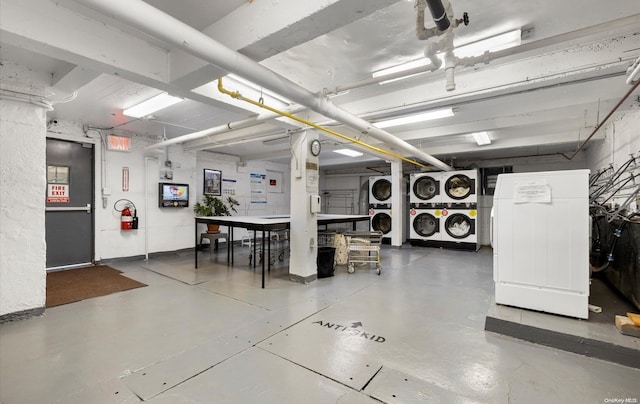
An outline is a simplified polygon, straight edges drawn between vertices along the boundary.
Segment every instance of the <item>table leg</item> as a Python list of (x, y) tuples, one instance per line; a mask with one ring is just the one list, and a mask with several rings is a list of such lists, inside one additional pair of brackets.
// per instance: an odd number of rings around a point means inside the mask
[(268, 241), (267, 239), (268, 247), (268, 272), (270, 272), (271, 266), (271, 254), (271, 231), (269, 231), (268, 234)]
[(195, 229), (194, 234), (195, 234), (194, 241), (195, 248), (194, 246), (195, 266), (196, 270), (198, 267), (198, 232), (197, 225), (198, 223), (196, 219), (195, 225)]
[(352, 223), (352, 230), (355, 231), (356, 231), (357, 227), (357, 224), (354, 220)]
[(262, 233), (262, 250), (261, 250), (263, 254), (262, 267), (262, 287), (264, 290), (265, 284), (265, 259), (264, 255), (265, 247), (265, 232), (263, 228)]
[[(235, 258), (234, 249), (234, 227), (232, 226), (229, 227), (230, 236), (230, 240), (227, 241), (229, 241), (231, 256), (230, 258), (231, 262), (231, 266), (234, 266), (234, 256)], [(228, 256), (228, 260), (229, 262), (229, 258)]]
[(257, 241), (256, 236), (256, 230), (254, 230), (253, 233), (253, 264), (254, 270), (256, 267), (256, 262), (258, 259), (258, 257), (256, 255), (256, 249), (257, 251), (256, 244)]

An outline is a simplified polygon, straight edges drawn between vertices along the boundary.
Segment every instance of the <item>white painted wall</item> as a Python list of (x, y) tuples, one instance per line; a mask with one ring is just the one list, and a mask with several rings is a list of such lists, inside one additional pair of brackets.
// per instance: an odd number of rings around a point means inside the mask
[[(264, 161), (255, 161), (240, 163), (239, 157), (205, 151), (197, 153), (197, 165), (195, 171), (196, 182), (195, 191), (196, 199), (194, 203), (202, 199), (203, 191), (203, 181), (204, 169), (222, 170), (222, 179), (235, 180), (236, 194), (232, 196), (241, 204), (237, 208), (237, 215), (261, 215), (290, 214), (290, 186), (289, 182), (290, 172), (288, 165)], [(250, 174), (268, 174), (268, 172), (281, 173), (282, 183), (280, 194), (267, 186), (267, 203), (251, 203)], [(234, 229), (234, 239), (238, 241), (249, 233), (244, 229)]]
[[(606, 135), (604, 140), (595, 144), (587, 150), (587, 158), (588, 166), (593, 173), (608, 167), (612, 166), (614, 171), (618, 169), (634, 155), (638, 159), (640, 150), (640, 110), (635, 110), (615, 115), (613, 119), (602, 129)], [(628, 197), (628, 193), (622, 193), (620, 196), (611, 198), (611, 203), (623, 204)], [(630, 207), (631, 211), (639, 211), (640, 207), (637, 201), (631, 203)]]
[(46, 179), (45, 169), (46, 163), (46, 149), (45, 134), (46, 116), (44, 108), (26, 103), (0, 99), (0, 271), (0, 315), (43, 308), (45, 304), (46, 288), (45, 201)]
[[(94, 188), (95, 238), (95, 261), (124, 257), (142, 256), (148, 253), (176, 250), (193, 246), (193, 213), (190, 208), (174, 209), (170, 212), (161, 210), (158, 206), (158, 185), (160, 181), (160, 169), (166, 159), (167, 148), (160, 154), (153, 152), (153, 158), (143, 150), (144, 146), (156, 142), (153, 138), (115, 130), (87, 130), (86, 135), (78, 124), (63, 121), (48, 128), (47, 137), (84, 142), (93, 142), (95, 149), (95, 184)], [(166, 182), (189, 183), (192, 190), (195, 186), (196, 153), (192, 152), (183, 152), (181, 146), (173, 146), (168, 149), (169, 158), (174, 162), (173, 171), (173, 180)], [(127, 199), (135, 204), (139, 221), (139, 230), (120, 231), (120, 213), (115, 210), (114, 204), (121, 199)], [(122, 152), (106, 150), (102, 143), (101, 134), (105, 139), (109, 134), (131, 137), (131, 152)], [(129, 169), (129, 191), (123, 191), (122, 174), (124, 166)], [(196, 203), (193, 192), (190, 196), (190, 204)], [(102, 189), (108, 190), (109, 194), (103, 198)], [(124, 202), (120, 202), (117, 206), (121, 209)]]
[(631, 154), (637, 155), (640, 150), (640, 110), (636, 110), (630, 111), (616, 115), (606, 125), (603, 129), (605, 136), (604, 140), (593, 144), (586, 152), (588, 167), (594, 172), (612, 165), (616, 169), (630, 158)]
[[(100, 131), (90, 129), (84, 134), (81, 127), (74, 123), (60, 122), (49, 128), (48, 136), (70, 140), (96, 142), (95, 168), (96, 182), (95, 187), (96, 261), (116, 258), (140, 256), (156, 252), (174, 251), (194, 247), (194, 220), (193, 205), (202, 198), (203, 186), (203, 172), (204, 168), (222, 170), (223, 178), (236, 180), (236, 198), (240, 203), (237, 215), (249, 215), (289, 213), (288, 165), (259, 161), (239, 165), (239, 157), (209, 152), (193, 152), (183, 151), (180, 145), (145, 152), (144, 147), (157, 141), (153, 138), (120, 131), (102, 131), (102, 135), (114, 134), (130, 137), (132, 141), (132, 152), (108, 151), (101, 146)], [(281, 193), (267, 193), (267, 204), (251, 204), (249, 178), (251, 173), (267, 173), (267, 171), (282, 173), (283, 184)], [(186, 183), (190, 185), (189, 208), (160, 208), (158, 204), (158, 182)], [(131, 200), (136, 206), (139, 219), (139, 230), (120, 231), (120, 213), (115, 210), (114, 203), (121, 199)], [(129, 191), (122, 191), (122, 167), (129, 167)], [(172, 162), (173, 180), (160, 178), (168, 168), (164, 165), (167, 160)], [(234, 233), (236, 240), (240, 239), (247, 231), (237, 229)], [(111, 192), (103, 205), (102, 192), (107, 187)]]

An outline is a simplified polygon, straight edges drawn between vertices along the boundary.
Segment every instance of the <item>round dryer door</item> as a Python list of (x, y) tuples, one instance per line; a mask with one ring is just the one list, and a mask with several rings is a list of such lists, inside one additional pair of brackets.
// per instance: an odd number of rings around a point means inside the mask
[(471, 195), (473, 190), (472, 181), (467, 175), (459, 174), (449, 177), (445, 183), (445, 191), (447, 195), (453, 199), (460, 200), (464, 199)]
[(445, 222), (445, 229), (447, 233), (450, 236), (457, 239), (463, 239), (471, 235), (474, 227), (472, 221), (468, 216), (458, 213), (448, 216)]
[(421, 200), (427, 201), (438, 195), (439, 188), (439, 184), (434, 178), (427, 176), (423, 176), (416, 179), (413, 185), (413, 192), (415, 196)]
[(384, 201), (388, 200), (391, 196), (391, 182), (385, 179), (379, 179), (374, 182), (371, 190), (373, 195), (376, 199), (380, 201)]
[(434, 235), (438, 231), (439, 227), (439, 223), (438, 219), (431, 214), (427, 213), (420, 213), (414, 218), (413, 223), (413, 227), (417, 234), (423, 237), (429, 237)]
[(376, 213), (371, 220), (373, 230), (380, 231), (384, 234), (388, 234), (391, 230), (391, 215), (384, 213)]

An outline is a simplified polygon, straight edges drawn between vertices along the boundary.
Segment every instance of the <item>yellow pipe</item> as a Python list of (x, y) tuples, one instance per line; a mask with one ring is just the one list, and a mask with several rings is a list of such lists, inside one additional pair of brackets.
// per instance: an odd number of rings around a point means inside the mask
[(285, 111), (281, 111), (275, 108), (265, 105), (264, 103), (243, 97), (238, 91), (230, 91), (224, 88), (222, 84), (222, 78), (218, 78), (218, 90), (222, 93), (229, 95), (234, 98), (242, 100), (251, 104), (268, 110), (296, 121), (323, 131), (340, 138), (359, 145), (385, 155), (402, 160), (420, 167), (427, 168), (431, 168), (428, 166), (390, 151), (385, 150), (380, 148), (363, 142), (359, 140), (340, 133), (328, 128), (323, 127), (312, 122), (294, 115)]

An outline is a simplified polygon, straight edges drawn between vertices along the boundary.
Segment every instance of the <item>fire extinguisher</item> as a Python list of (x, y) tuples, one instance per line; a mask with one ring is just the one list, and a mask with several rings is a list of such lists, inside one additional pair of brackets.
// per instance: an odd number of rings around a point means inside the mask
[(133, 228), (133, 216), (129, 207), (125, 207), (121, 212), (121, 230), (132, 230)]
[[(138, 219), (137, 214), (134, 203), (126, 199), (117, 200), (113, 208), (121, 213), (120, 226), (121, 230), (125, 231), (129, 230), (133, 230), (138, 228)], [(127, 205), (123, 208), (121, 210), (117, 209), (116, 205), (122, 201), (126, 201)]]

